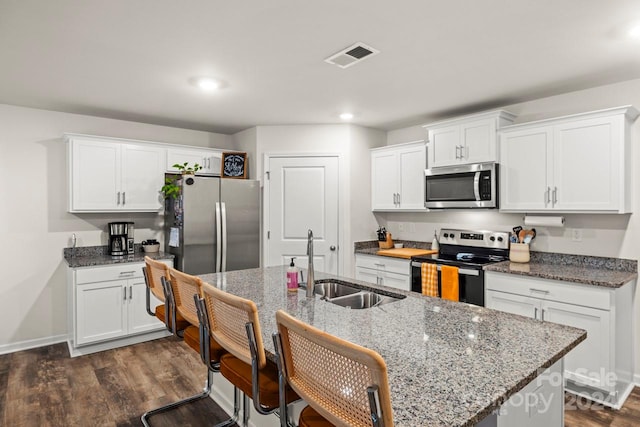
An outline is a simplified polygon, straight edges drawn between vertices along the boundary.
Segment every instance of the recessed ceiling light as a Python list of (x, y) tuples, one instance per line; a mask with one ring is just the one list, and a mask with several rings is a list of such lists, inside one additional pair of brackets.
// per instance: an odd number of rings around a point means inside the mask
[(204, 91), (213, 91), (219, 88), (220, 86), (219, 82), (211, 78), (206, 77), (202, 77), (197, 79), (196, 80), (196, 85), (201, 89)]
[(348, 121), (352, 119), (353, 119), (354, 115), (351, 113), (343, 113), (339, 116), (341, 120)]

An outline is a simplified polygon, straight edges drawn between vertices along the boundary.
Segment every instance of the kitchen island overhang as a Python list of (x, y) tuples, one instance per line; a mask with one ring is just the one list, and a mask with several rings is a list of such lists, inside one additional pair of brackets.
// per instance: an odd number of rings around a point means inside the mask
[[(275, 313), (279, 308), (328, 333), (377, 351), (387, 362), (395, 424), (399, 426), (427, 425), (468, 426), (487, 422), (513, 396), (520, 392), (527, 392), (527, 386), (549, 368), (554, 367), (554, 375), (562, 377), (561, 361), (566, 354), (586, 338), (586, 332), (575, 328), (534, 320), (481, 307), (447, 301), (340, 277), (317, 273), (317, 279), (333, 278), (350, 282), (363, 288), (385, 293), (400, 294), (406, 297), (396, 302), (361, 310), (348, 309), (323, 300), (317, 295), (308, 299), (302, 289), (295, 293), (286, 292), (286, 266), (199, 275), (203, 280), (230, 293), (253, 300), (258, 307), (265, 348), (273, 356), (272, 333), (276, 330)], [(561, 386), (553, 399), (561, 405), (564, 399)]]

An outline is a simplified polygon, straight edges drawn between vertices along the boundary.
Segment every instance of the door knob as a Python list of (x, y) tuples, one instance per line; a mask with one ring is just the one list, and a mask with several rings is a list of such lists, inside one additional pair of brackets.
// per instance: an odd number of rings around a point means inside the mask
[(336, 246), (332, 245), (331, 245), (329, 249), (332, 251), (335, 251), (336, 250)]

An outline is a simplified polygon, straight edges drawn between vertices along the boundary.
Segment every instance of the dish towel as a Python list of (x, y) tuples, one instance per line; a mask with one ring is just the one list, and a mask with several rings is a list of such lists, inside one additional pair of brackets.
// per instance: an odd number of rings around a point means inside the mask
[(439, 297), (438, 288), (437, 265), (432, 263), (421, 263), (421, 272), (422, 290), (422, 294), (433, 297)]
[(441, 265), (441, 284), (442, 298), (452, 301), (459, 301), (459, 277), (458, 268), (453, 266)]

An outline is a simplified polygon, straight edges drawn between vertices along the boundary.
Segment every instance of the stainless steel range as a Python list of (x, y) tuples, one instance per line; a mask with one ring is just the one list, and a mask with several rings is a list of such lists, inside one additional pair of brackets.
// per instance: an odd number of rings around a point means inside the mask
[(438, 265), (438, 278), (440, 284), (440, 275), (441, 265), (446, 265), (458, 267), (459, 279), (459, 301), (477, 305), (484, 306), (484, 275), (483, 266), (488, 264), (507, 260), (509, 252), (509, 232), (478, 230), (441, 229), (439, 235), (440, 251), (437, 256), (416, 256), (411, 258), (411, 271), (412, 291), (421, 292), (421, 263), (434, 263)]

